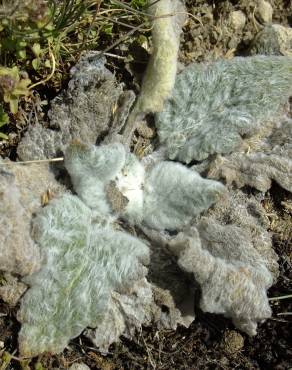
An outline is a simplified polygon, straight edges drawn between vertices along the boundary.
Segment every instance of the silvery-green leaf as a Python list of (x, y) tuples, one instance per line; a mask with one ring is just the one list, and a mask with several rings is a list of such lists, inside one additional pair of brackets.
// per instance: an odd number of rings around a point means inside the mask
[(144, 195), (143, 222), (146, 226), (156, 229), (164, 229), (175, 230), (188, 225), (193, 218), (209, 208), (214, 203), (225, 193), (225, 188), (221, 183), (203, 178), (197, 173), (178, 163), (168, 162), (161, 162), (153, 167), (146, 175)]
[(71, 176), (74, 188), (82, 200), (90, 207), (108, 216), (112, 213), (134, 224), (147, 226), (156, 229), (168, 229), (172, 230), (188, 225), (191, 219), (210, 207), (225, 190), (224, 186), (219, 182), (202, 178), (200, 175), (178, 163), (166, 162), (160, 162), (151, 167), (144, 166), (133, 154), (126, 151), (122, 144), (115, 143), (96, 147), (74, 142), (68, 148), (65, 155), (65, 165)]
[(292, 58), (272, 56), (256, 56), (245, 58), (235, 58), (231, 60), (222, 60), (209, 65), (193, 64), (187, 67), (177, 78), (172, 97), (165, 105), (163, 112), (156, 114), (156, 124), (161, 143), (166, 145), (169, 159), (176, 159), (188, 163), (194, 160), (203, 160), (213, 154), (225, 154), (231, 152), (240, 145), (243, 136), (250, 136), (257, 132), (268, 120), (275, 119), (281, 106), (286, 103), (292, 91)]
[(105, 66), (105, 59), (98, 53), (91, 52), (81, 57), (79, 61), (71, 70), (71, 79), (69, 82), (67, 91), (64, 91), (51, 102), (51, 108), (48, 114), (50, 119), (49, 128), (42, 124), (37, 123), (29, 126), (27, 131), (18, 146), (17, 151), (18, 156), (23, 160), (31, 160), (49, 158), (53, 158), (59, 155), (60, 151), (64, 150), (70, 141), (75, 139), (80, 140), (86, 143), (95, 143), (98, 137), (109, 130), (112, 117), (113, 110), (119, 106), (119, 98), (122, 94), (122, 84), (118, 84), (114, 76)]
[(40, 267), (41, 262), (39, 249), (32, 239), (30, 234), (31, 228), (31, 221), (33, 214), (41, 208), (42, 200), (51, 195), (52, 196), (62, 193), (64, 189), (55, 179), (53, 174), (49, 169), (48, 164), (42, 164), (16, 165), (8, 160), (1, 161), (0, 180), (0, 200), (1, 204), (0, 219), (0, 270), (23, 276), (37, 271)]
[(65, 153), (65, 165), (71, 177), (74, 188), (78, 195), (88, 207), (98, 211), (100, 214), (109, 215), (110, 211), (110, 206), (107, 200), (105, 186), (112, 180), (113, 180), (123, 167), (125, 163), (126, 153), (124, 146), (118, 143), (103, 145), (98, 147), (93, 145), (88, 145), (75, 141), (69, 145)]
[(108, 304), (113, 291), (122, 291), (135, 280), (144, 276), (146, 271), (142, 264), (148, 263), (149, 254), (148, 247), (141, 241), (127, 234), (116, 231), (80, 201), (77, 197), (68, 194), (59, 199), (55, 199), (39, 213), (34, 223), (35, 238), (41, 249), (44, 260), (41, 270), (27, 278), (25, 282), (31, 286), (23, 298), (18, 316), (22, 326), (19, 336), (19, 343), (20, 351), (23, 356), (33, 356), (45, 352), (57, 353), (63, 350), (71, 338), (78, 336), (87, 327), (97, 327), (108, 308)]
[(272, 316), (267, 296), (267, 290), (272, 284), (273, 280), (272, 273), (268, 270), (266, 262), (254, 247), (249, 233), (232, 224), (223, 226), (210, 218), (203, 218), (199, 223), (196, 229), (183, 233), (179, 233), (169, 244), (170, 248), (178, 258), (178, 264), (185, 271), (193, 274), (196, 281), (200, 285), (202, 293), (200, 304), (202, 311), (221, 314), (232, 319), (236, 327), (251, 335), (256, 335), (257, 323)]
[(225, 156), (218, 156), (209, 164), (208, 177), (216, 179), (220, 178), (224, 178), (227, 185), (236, 184), (237, 188), (247, 185), (254, 187), (260, 191), (265, 192), (272, 186), (272, 181), (276, 182), (285, 189), (292, 192), (292, 119), (285, 119), (282, 123), (273, 128), (271, 133), (263, 138), (257, 138), (256, 144), (252, 143), (246, 152), (241, 151), (235, 152)]

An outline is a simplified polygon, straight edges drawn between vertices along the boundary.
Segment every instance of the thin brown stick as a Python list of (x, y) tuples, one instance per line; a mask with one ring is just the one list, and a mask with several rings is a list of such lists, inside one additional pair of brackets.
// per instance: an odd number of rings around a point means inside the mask
[(292, 298), (292, 294), (288, 294), (288, 295), (279, 296), (277, 297), (273, 297), (269, 298), (270, 301), (279, 300), (286, 299), (290, 299)]
[[(133, 29), (136, 27), (129, 24), (122, 22), (112, 18), (110, 18), (110, 22), (112, 22), (123, 26), (129, 28)], [(150, 30), (151, 30), (151, 28), (149, 29), (142, 29), (141, 27), (140, 31), (146, 32)], [(101, 18), (109, 20), (107, 19), (109, 18), (105, 16), (101, 16)]]
[(30, 90), (35, 88), (37, 86), (41, 84), (43, 84), (50, 80), (53, 76), (55, 72), (56, 66), (56, 61), (53, 52), (52, 53), (51, 49), (49, 45), (49, 54), (51, 58), (52, 64), (52, 69), (50, 74), (44, 79), (35, 83), (30, 86), (29, 87)]
[[(135, 32), (143, 28), (144, 26), (148, 24), (148, 21), (146, 21), (139, 25), (140, 26), (135, 27), (125, 35), (120, 38), (115, 42), (107, 48), (100, 53), (102, 55), (107, 52), (114, 48), (114, 47), (118, 45), (125, 40)], [(175, 15), (176, 14), (166, 14), (161, 16), (155, 17), (153, 17), (154, 20), (157, 19), (171, 17)]]

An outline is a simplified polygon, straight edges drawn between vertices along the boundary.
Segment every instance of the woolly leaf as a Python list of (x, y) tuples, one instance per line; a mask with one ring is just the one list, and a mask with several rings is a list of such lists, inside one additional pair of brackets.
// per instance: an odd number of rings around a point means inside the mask
[(41, 207), (41, 198), (49, 192), (52, 195), (61, 193), (65, 190), (55, 179), (53, 174), (49, 169), (49, 165), (45, 164), (13, 165), (13, 163), (6, 159), (6, 166), (0, 166), (3, 168), (0, 173), (0, 200), (1, 204), (0, 221), (0, 270), (10, 272), (19, 275), (26, 275), (36, 271), (40, 268), (40, 258), (39, 249), (30, 236), (32, 215)]
[(125, 159), (126, 155), (125, 150), (122, 144), (116, 143), (97, 147), (93, 145), (87, 145), (74, 141), (67, 149), (65, 155), (65, 165), (71, 177), (74, 188), (78, 195), (84, 202), (85, 204), (93, 209), (98, 210), (100, 214), (106, 215), (110, 213), (110, 208), (106, 196), (106, 191), (105, 187), (122, 169), (125, 163)]
[(208, 177), (217, 178), (224, 178), (228, 186), (235, 183), (238, 188), (247, 185), (254, 187), (262, 192), (266, 192), (272, 186), (272, 179), (285, 189), (292, 192), (292, 119), (285, 119), (281, 125), (277, 124), (270, 134), (265, 137), (261, 140), (257, 140), (256, 145), (250, 145), (247, 152), (238, 151), (226, 156), (218, 156), (210, 164), (208, 173)]
[(21, 203), (21, 195), (19, 189), (16, 185), (14, 176), (11, 173), (3, 171), (0, 175), (0, 200), (1, 204), (0, 223), (0, 270), (14, 273), (22, 275), (28, 274), (38, 269), (40, 265), (40, 258), (37, 246), (31, 238), (30, 235), (30, 217), (28, 217), (27, 211)]
[(71, 140), (78, 139), (88, 143), (95, 143), (98, 137), (108, 131), (114, 110), (118, 105), (118, 99), (122, 92), (122, 86), (116, 82), (114, 75), (104, 66), (105, 60), (99, 54), (89, 53), (80, 59), (77, 65), (71, 69), (71, 74), (72, 78), (69, 83), (67, 91), (64, 91), (51, 102), (51, 109), (49, 112), (50, 124), (48, 129), (42, 124), (31, 125), (28, 129), (18, 146), (17, 151), (19, 157), (23, 160), (31, 160), (56, 157), (68, 144)]
[(109, 304), (109, 308), (105, 314), (104, 318), (100, 325), (95, 330), (87, 330), (86, 334), (101, 351), (107, 351), (110, 344), (118, 341), (121, 335), (130, 337), (136, 333), (134, 332), (141, 329), (142, 324), (150, 324), (151, 320), (154, 315), (153, 311), (158, 311), (158, 307), (154, 303), (152, 291), (152, 287), (145, 278), (132, 283), (133, 284), (126, 294), (122, 294), (115, 292), (112, 294), (111, 301)]
[(23, 298), (18, 316), (22, 326), (19, 336), (20, 353), (24, 356), (33, 356), (45, 352), (59, 352), (63, 350), (70, 339), (76, 337), (88, 326), (94, 328), (102, 321), (113, 291), (122, 291), (134, 280), (144, 277), (146, 269), (140, 264), (148, 263), (149, 253), (145, 244), (130, 235), (116, 231), (95, 213), (94, 213), (76, 197), (68, 194), (59, 199), (55, 199), (38, 214), (34, 224), (36, 240), (39, 244), (44, 258), (44, 263), (40, 271), (28, 277), (26, 281), (31, 287)]
[(163, 162), (156, 165), (147, 174), (145, 185), (144, 198), (143, 221), (147, 226), (157, 229), (165, 229), (174, 230), (188, 225), (193, 218), (209, 208), (225, 192), (225, 188), (220, 182), (203, 179), (197, 172), (188, 169), (179, 163)]
[(257, 322), (270, 317), (271, 313), (267, 296), (267, 290), (272, 284), (273, 279), (265, 261), (252, 245), (252, 241), (248, 233), (233, 225), (223, 226), (211, 219), (202, 219), (198, 225), (198, 230), (194, 229), (189, 233), (181, 233), (169, 243), (171, 249), (178, 257), (178, 265), (188, 273), (193, 273), (196, 281), (200, 284), (202, 295), (200, 305), (203, 311), (220, 314), (230, 317), (238, 328), (250, 335), (256, 335)]
[(8, 273), (4, 273), (2, 278), (1, 274), (0, 277), (0, 298), (5, 302), (9, 304), (9, 306), (16, 306), (20, 298), (23, 294), (26, 291), (27, 287), (24, 283), (20, 282), (17, 278), (12, 275)]
[(143, 164), (131, 153), (127, 153), (124, 147), (117, 143), (98, 147), (85, 145), (77, 143), (72, 143), (67, 150), (65, 164), (72, 178), (74, 187), (80, 197), (89, 206), (101, 212), (105, 215), (113, 212), (116, 216), (121, 217), (135, 224), (140, 224), (157, 229), (169, 229), (173, 230), (187, 225), (191, 219), (210, 207), (225, 190), (224, 186), (220, 183), (212, 180), (204, 180), (200, 175), (178, 163), (164, 162), (156, 164), (153, 168), (144, 168)]
[(210, 65), (202, 65), (194, 64), (189, 66), (177, 77), (172, 98), (166, 103), (164, 111), (156, 115), (156, 123), (160, 140), (167, 148), (169, 158), (188, 163), (194, 160), (202, 160), (215, 153), (220, 154), (230, 153), (240, 145), (243, 135), (250, 136), (257, 132), (266, 121), (275, 118), (282, 104), (286, 103), (292, 90), (292, 59), (288, 57), (267, 56), (256, 56), (247, 58), (235, 58), (231, 60), (222, 60)]

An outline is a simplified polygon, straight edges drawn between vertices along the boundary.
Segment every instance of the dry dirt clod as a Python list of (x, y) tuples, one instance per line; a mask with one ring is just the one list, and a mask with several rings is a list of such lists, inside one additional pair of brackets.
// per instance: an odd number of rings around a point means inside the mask
[(272, 23), (273, 9), (271, 5), (268, 1), (264, 0), (258, 0), (256, 11), (256, 15), (260, 22), (264, 24)]
[(232, 330), (230, 331), (226, 331), (224, 334), (223, 343), (225, 351), (229, 354), (235, 354), (239, 352), (243, 349), (244, 345), (244, 339), (241, 334), (236, 331)]
[[(3, 282), (0, 282), (0, 297), (4, 302), (8, 303), (12, 307), (16, 305), (20, 298), (26, 290), (27, 286), (16, 278), (8, 273), (4, 273), (3, 276)], [(1, 280), (1, 275), (0, 278)]]
[(280, 25), (281, 24), (271, 24), (264, 27), (256, 36), (251, 45), (249, 52), (250, 55), (262, 54), (263, 55), (283, 55), (292, 56), (292, 28)]
[(235, 31), (243, 29), (246, 23), (246, 17), (244, 13), (240, 10), (236, 11), (233, 11), (230, 15), (230, 24), (231, 26)]
[(141, 121), (138, 126), (137, 129), (138, 132), (141, 137), (148, 139), (153, 138), (155, 135), (155, 130), (153, 128), (149, 127), (145, 121)]

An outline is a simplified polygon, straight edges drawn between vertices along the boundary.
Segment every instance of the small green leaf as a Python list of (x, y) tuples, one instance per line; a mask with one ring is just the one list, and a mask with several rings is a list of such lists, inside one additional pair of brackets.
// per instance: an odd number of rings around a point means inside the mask
[(36, 58), (39, 58), (40, 55), (42, 50), (41, 51), (41, 47), (39, 43), (34, 43), (32, 47), (32, 50)]
[(49, 59), (46, 59), (44, 64), (46, 68), (51, 68), (51, 63)]
[(2, 106), (0, 104), (0, 127), (1, 127), (8, 123), (9, 122), (9, 118), (7, 112), (6, 114)]
[(18, 106), (19, 98), (15, 96), (10, 96), (9, 103), (11, 113), (16, 114), (18, 110)]
[(32, 65), (35, 71), (36, 69), (36, 72), (39, 68), (40, 64), (40, 59), (38, 58), (36, 58), (32, 60)]
[(146, 6), (147, 0), (131, 0), (131, 3), (130, 4), (133, 8), (138, 9), (142, 9)]
[(45, 370), (45, 369), (41, 363), (39, 362), (38, 361), (35, 365), (34, 369), (37, 370)]
[(113, 24), (108, 24), (104, 25), (102, 29), (104, 33), (108, 35), (112, 35), (113, 29)]
[(12, 356), (10, 355), (11, 354), (5, 351), (2, 355), (1, 360), (2, 364), (1, 365), (0, 370), (6, 370), (8, 367), (11, 361)]
[(20, 360), (20, 365), (22, 370), (30, 370), (30, 366), (29, 365), (31, 360), (22, 360), (21, 362)]
[(19, 81), (13, 92), (13, 95), (28, 95), (28, 87), (31, 81), (29, 79), (25, 78)]
[(29, 78), (25, 78), (21, 76), (17, 67), (16, 66), (12, 68), (0, 67), (0, 71), (1, 85), (3, 92), (3, 98), (4, 102), (9, 103), (11, 113), (15, 114), (18, 110), (18, 105), (19, 97), (28, 95), (29, 91), (28, 87), (31, 82)]
[[(7, 114), (8, 113), (5, 113), (2, 106), (0, 104), (0, 128), (5, 125), (9, 122), (9, 118)], [(0, 139), (8, 140), (8, 136), (1, 132), (0, 133)]]
[(0, 137), (1, 139), (8, 140), (8, 136), (3, 133), (0, 132)]
[(90, 36), (93, 37), (95, 37), (97, 35), (97, 31), (92, 29), (90, 32)]
[(19, 41), (17, 42), (17, 46), (22, 49), (23, 48), (27, 46), (27, 43), (26, 42), (22, 40), (23, 41)]
[(26, 50), (22, 49), (23, 50), (18, 50), (16, 53), (17, 57), (20, 59), (26, 59)]

